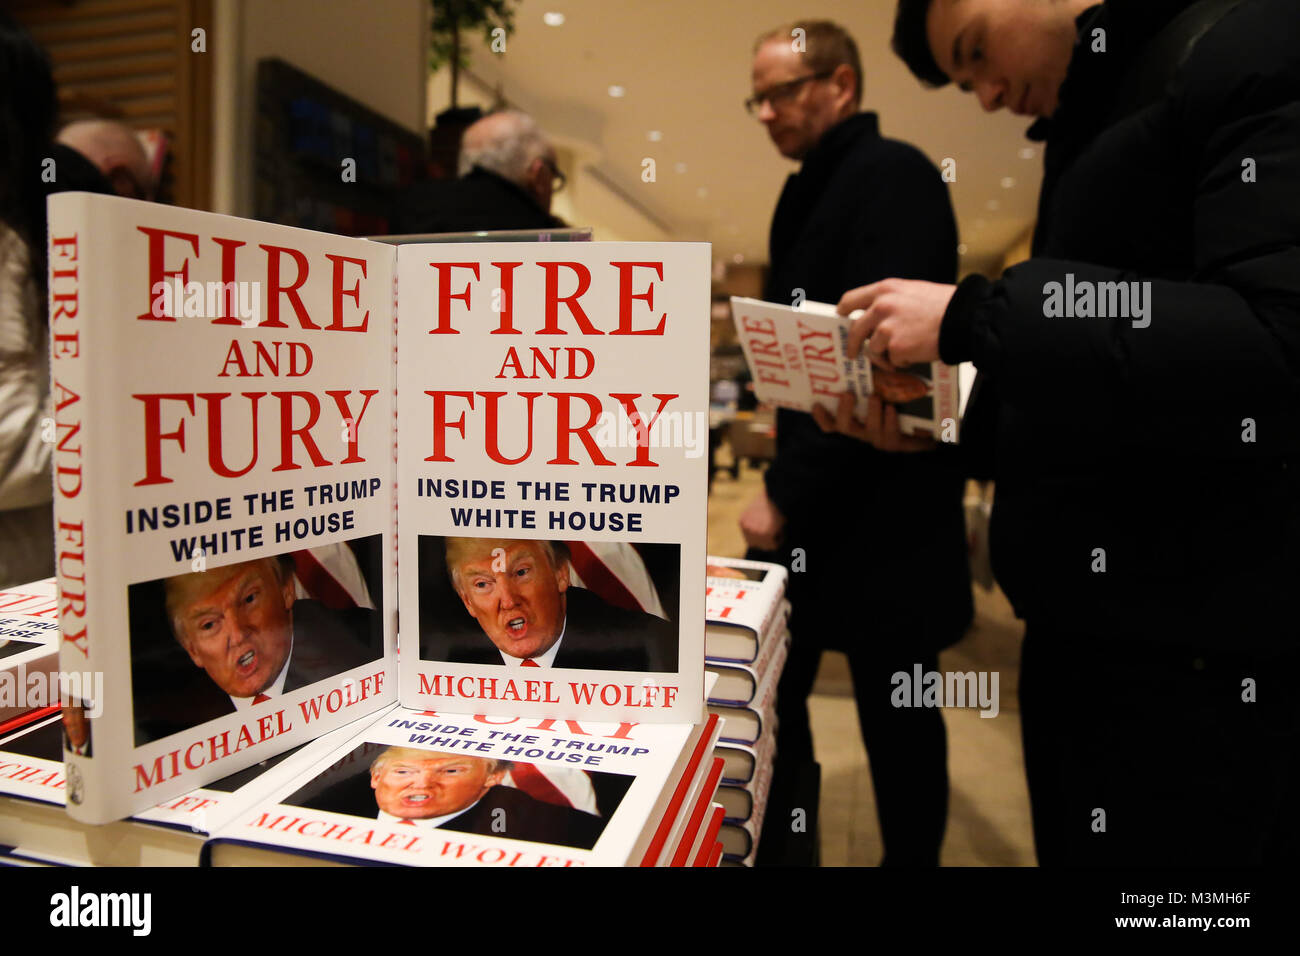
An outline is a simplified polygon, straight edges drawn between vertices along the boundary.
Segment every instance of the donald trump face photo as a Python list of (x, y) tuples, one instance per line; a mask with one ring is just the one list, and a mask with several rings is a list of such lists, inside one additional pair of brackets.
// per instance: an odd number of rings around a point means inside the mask
[(292, 579), (274, 557), (174, 577), (166, 580), (166, 607), (177, 640), (196, 666), (203, 669), (222, 690), (234, 698), (248, 698), (259, 694), (274, 682), (288, 660), (292, 644), (294, 592)]
[(549, 541), (528, 540), (450, 538), (447, 543), (447, 564), (455, 590), (467, 611), (499, 651), (514, 658), (527, 659), (542, 655), (556, 642), (563, 630), (566, 613), (566, 593), (570, 586), (570, 568), (567, 558)]
[(403, 820), (424, 820), (460, 812), (476, 803), (505, 777), (508, 767), (493, 759), (466, 755), (441, 753), (412, 748), (390, 747), (378, 756), (371, 767), (370, 780), (378, 810)]

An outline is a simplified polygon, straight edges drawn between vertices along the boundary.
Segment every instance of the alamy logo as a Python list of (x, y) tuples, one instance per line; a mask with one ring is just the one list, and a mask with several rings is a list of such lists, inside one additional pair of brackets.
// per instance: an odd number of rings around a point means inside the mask
[(29, 671), (23, 664), (11, 671), (0, 672), (0, 707), (34, 710), (72, 701), (81, 702), (87, 718), (98, 718), (103, 712), (104, 672), (50, 672), (40, 669)]
[(1073, 273), (1067, 273), (1064, 283), (1050, 281), (1043, 285), (1043, 315), (1049, 318), (1131, 318), (1133, 328), (1147, 328), (1151, 321), (1152, 282), (1148, 281), (1093, 282), (1088, 280), (1076, 281)]
[(980, 717), (996, 717), (999, 712), (999, 672), (948, 672), (928, 671), (923, 673), (920, 663), (914, 665), (911, 674), (903, 671), (895, 672), (891, 677), (891, 683), (894, 687), (890, 702), (895, 708), (914, 707), (980, 707)]
[(237, 318), (245, 328), (256, 327), (261, 321), (261, 294), (259, 282), (182, 282), (180, 275), (175, 275), (172, 282), (160, 281), (152, 286), (151, 313), (156, 319), (187, 317), (220, 318)]
[(130, 927), (134, 936), (148, 936), (151, 931), (151, 894), (147, 892), (125, 893), (81, 893), (78, 886), (73, 885), (68, 893), (57, 893), (51, 896), (50, 925), (56, 927)]

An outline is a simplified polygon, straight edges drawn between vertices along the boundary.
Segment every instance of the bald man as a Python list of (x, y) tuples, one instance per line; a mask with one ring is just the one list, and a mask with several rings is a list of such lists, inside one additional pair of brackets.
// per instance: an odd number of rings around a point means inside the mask
[(530, 116), (518, 111), (510, 110), (489, 114), (468, 127), (462, 137), (459, 180), (417, 183), (401, 195), (392, 217), (394, 233), (438, 233), (489, 230), (536, 230), (563, 227), (564, 223), (549, 213), (554, 193), (563, 187), (564, 178), (558, 169), (555, 148)]
[(152, 200), (156, 192), (157, 183), (145, 149), (133, 130), (120, 122), (96, 119), (73, 122), (62, 129), (57, 136), (57, 141), (75, 150), (95, 165), (110, 183), (117, 194), (127, 198)]

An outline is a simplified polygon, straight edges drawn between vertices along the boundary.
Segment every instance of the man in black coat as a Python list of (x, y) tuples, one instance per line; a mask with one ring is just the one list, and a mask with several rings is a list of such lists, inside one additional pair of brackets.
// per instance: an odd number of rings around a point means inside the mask
[(421, 659), (463, 663), (675, 673), (678, 668), (678, 636), (676, 626), (657, 616), (609, 605), (594, 593), (571, 584), (568, 550), (560, 541), (475, 538), (446, 539), (447, 571), (466, 612), (478, 623), (477, 632), (463, 639), (436, 611), (422, 634)]
[[(869, 752), (887, 864), (937, 865), (947, 813), (946, 737), (938, 710), (894, 708), (890, 702), (893, 673), (937, 670), (937, 652), (959, 639), (972, 614), (961, 499), (962, 485), (952, 450), (920, 438), (887, 452), (820, 430), (810, 415), (782, 409), (777, 414), (777, 455), (765, 474), (765, 490), (742, 515), (742, 528), (755, 558), (778, 561), (790, 569), (792, 650), (778, 689), (778, 781), (813, 758), (807, 703), (823, 648), (848, 653), (863, 738)], [(767, 34), (755, 47), (752, 108), (782, 155), (803, 163), (785, 184), (772, 222), (766, 300), (834, 302), (851, 287), (897, 273), (949, 282), (955, 277), (957, 237), (950, 201), (938, 170), (914, 146), (880, 137), (875, 113), (859, 113), (861, 70), (854, 41), (835, 24), (808, 20)], [(858, 504), (864, 488), (883, 505), (864, 508)], [(791, 817), (773, 811), (784, 829)]]
[(462, 138), (460, 158), (461, 178), (417, 183), (404, 192), (394, 209), (392, 220), (394, 233), (444, 233), (489, 230), (540, 230), (564, 227), (564, 223), (549, 213), (554, 192), (563, 187), (564, 179), (558, 170), (555, 149), (530, 117), (518, 111), (501, 111), (484, 117), (467, 128)]
[(500, 785), (512, 764), (491, 758), (389, 746), (371, 764), (370, 781), (378, 811), (378, 819), (387, 822), (586, 849), (592, 849), (604, 828), (604, 820), (590, 813), (541, 801), (515, 788)]
[[(1300, 22), (1293, 0), (1061, 0), (902, 0), (894, 46), (920, 78), (936, 86), (954, 80), (989, 108), (1041, 117), (1029, 132), (1048, 141), (1033, 257), (994, 281), (973, 276), (957, 287), (891, 280), (845, 295), (840, 310), (867, 309), (852, 333), (880, 361), (973, 360), (981, 373), (962, 434), (975, 466), (997, 478), (991, 540), (996, 575), (1027, 626), (1021, 677), (1022, 721), (1036, 845), (1041, 864), (1248, 864), (1296, 856), (1297, 730), (1295, 583), (1300, 575), (1300, 132)], [(861, 508), (887, 505), (863, 495)]]

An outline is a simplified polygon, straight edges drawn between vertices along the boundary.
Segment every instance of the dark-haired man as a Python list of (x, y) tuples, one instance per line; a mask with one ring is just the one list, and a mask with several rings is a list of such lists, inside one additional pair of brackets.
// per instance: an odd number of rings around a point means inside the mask
[[(808, 414), (782, 410), (777, 415), (777, 455), (764, 476), (764, 490), (747, 508), (740, 521), (753, 557), (778, 561), (790, 568), (792, 646), (778, 691), (778, 783), (814, 757), (806, 702), (824, 648), (843, 650), (849, 658), (862, 734), (869, 754), (886, 862), (891, 865), (937, 865), (947, 814), (946, 738), (941, 714), (935, 709), (898, 709), (891, 705), (893, 673), (937, 669), (937, 651), (958, 639), (972, 614), (961, 505), (961, 479), (948, 450), (918, 438), (885, 451), (821, 432)], [(798, 21), (761, 36), (754, 49), (750, 108), (782, 156), (802, 163), (785, 184), (772, 221), (766, 298), (779, 303), (805, 299), (834, 302), (849, 288), (895, 274), (951, 283), (955, 275), (957, 236), (948, 193), (937, 169), (914, 146), (880, 137), (876, 113), (861, 112), (862, 70), (855, 42), (840, 26), (824, 21)], [(855, 502), (864, 487), (888, 506), (863, 510)]]
[[(918, 77), (934, 85), (955, 81), (990, 110), (1004, 108), (1040, 118), (1029, 133), (1048, 142), (1033, 257), (992, 282), (975, 276), (956, 287), (890, 280), (847, 293), (840, 310), (866, 309), (853, 332), (877, 361), (972, 360), (983, 375), (963, 432), (998, 483), (991, 537), (995, 572), (1027, 628), (1021, 679), (1022, 720), (1036, 845), (1040, 864), (1241, 865), (1296, 856), (1297, 736), (1295, 581), (1300, 578), (1300, 203), (1300, 18), (1289, 0), (901, 0), (893, 45)], [(837, 425), (861, 435), (846, 404)]]

